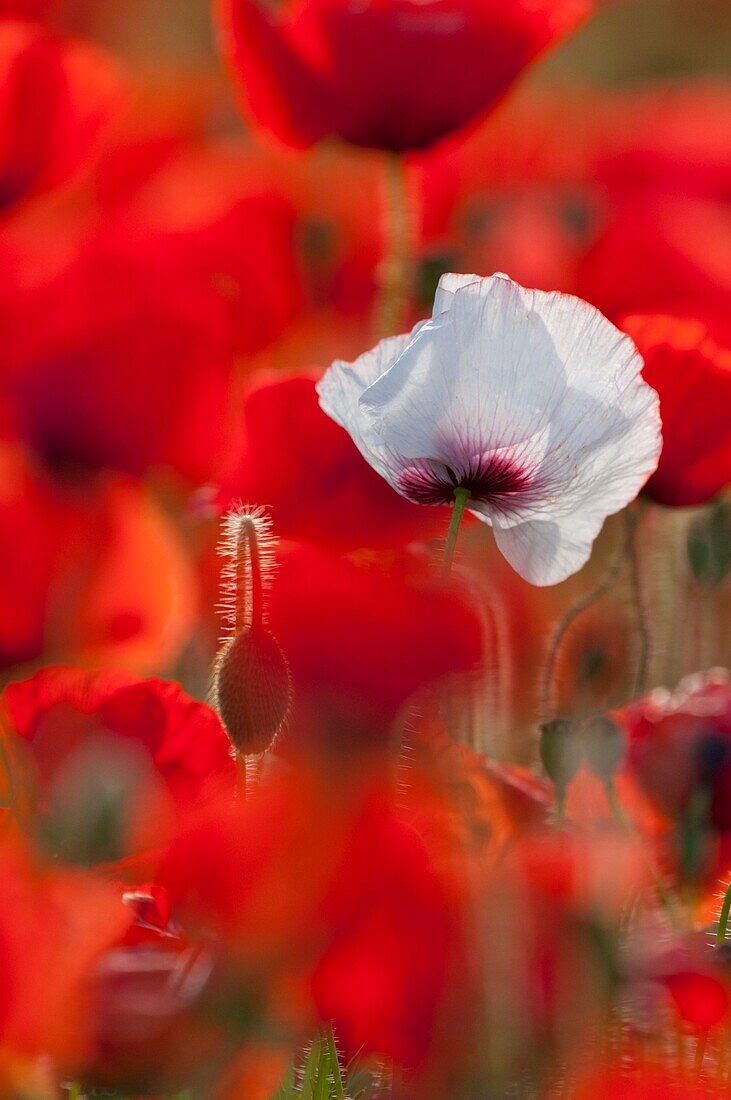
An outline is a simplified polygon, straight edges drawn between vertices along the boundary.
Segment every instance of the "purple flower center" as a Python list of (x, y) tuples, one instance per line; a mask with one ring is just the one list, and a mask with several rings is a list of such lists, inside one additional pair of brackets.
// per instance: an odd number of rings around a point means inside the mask
[(457, 469), (433, 460), (421, 460), (406, 468), (399, 477), (399, 487), (408, 498), (418, 504), (452, 504), (456, 488), (468, 490), (471, 500), (486, 503), (505, 510), (517, 503), (516, 496), (521, 496), (536, 485), (531, 470), (523, 468), (513, 459), (507, 456), (483, 455), (473, 459), (465, 466)]

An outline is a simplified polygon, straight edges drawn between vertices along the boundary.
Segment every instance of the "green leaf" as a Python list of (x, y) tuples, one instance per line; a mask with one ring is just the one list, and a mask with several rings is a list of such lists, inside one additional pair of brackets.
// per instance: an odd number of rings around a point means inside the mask
[(334, 1087), (333, 1096), (334, 1100), (344, 1100), (345, 1095), (344, 1086), (341, 1069), (332, 1026), (329, 1024), (326, 1030), (325, 1037), (327, 1044)]

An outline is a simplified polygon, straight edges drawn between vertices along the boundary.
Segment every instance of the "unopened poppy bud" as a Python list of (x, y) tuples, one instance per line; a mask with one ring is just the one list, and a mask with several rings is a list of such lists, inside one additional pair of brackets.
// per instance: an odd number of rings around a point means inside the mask
[(626, 737), (622, 729), (609, 716), (597, 716), (588, 722), (585, 733), (585, 748), (588, 767), (604, 784), (612, 784), (617, 772), (623, 761), (626, 753)]
[(239, 506), (226, 515), (221, 552), (228, 560), (223, 572), (224, 587), (222, 604), (230, 634), (224, 641), (215, 661), (212, 684), (212, 699), (237, 753), (245, 756), (263, 753), (268, 749), (284, 723), (291, 702), (291, 678), (288, 662), (276, 639), (263, 625), (264, 589), (274, 567), (271, 521), (263, 510)]
[(271, 633), (256, 626), (243, 631), (224, 645), (216, 662), (215, 677), (216, 706), (236, 751), (245, 755), (262, 753), (268, 749), (282, 726), (288, 712), (291, 696), (291, 679), (288, 663), (278, 643)]
[(566, 719), (558, 718), (542, 724), (539, 749), (542, 764), (546, 773), (556, 788), (557, 797), (561, 809), (568, 786), (578, 772), (583, 759), (583, 745), (576, 724)]

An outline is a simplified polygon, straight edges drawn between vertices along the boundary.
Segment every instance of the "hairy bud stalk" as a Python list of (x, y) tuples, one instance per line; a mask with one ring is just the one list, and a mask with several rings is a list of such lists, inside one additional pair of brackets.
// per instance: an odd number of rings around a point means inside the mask
[(213, 669), (211, 697), (237, 753), (241, 755), (260, 754), (268, 749), (284, 723), (291, 700), (291, 678), (288, 663), (277, 641), (264, 625), (265, 592), (273, 574), (275, 542), (271, 530), (271, 521), (263, 509), (238, 505), (225, 516), (219, 553), (227, 559), (222, 572), (222, 597), (220, 606), (226, 629)]

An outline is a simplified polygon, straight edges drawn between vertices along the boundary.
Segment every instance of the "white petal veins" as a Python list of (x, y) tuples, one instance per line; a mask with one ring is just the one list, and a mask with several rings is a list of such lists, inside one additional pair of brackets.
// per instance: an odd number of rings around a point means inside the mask
[(456, 486), (470, 489), (469, 509), (494, 527), (498, 546), (516, 570), (533, 584), (555, 584), (584, 565), (605, 517), (633, 500), (657, 465), (661, 444), (657, 394), (641, 379), (642, 361), (633, 344), (595, 308), (573, 296), (525, 289), (504, 276), (447, 275), (440, 281), (432, 319), (405, 335), (387, 340), (352, 364), (334, 363), (318, 386), (323, 409), (349, 431), (364, 456), (399, 493), (421, 504), (451, 503)]

